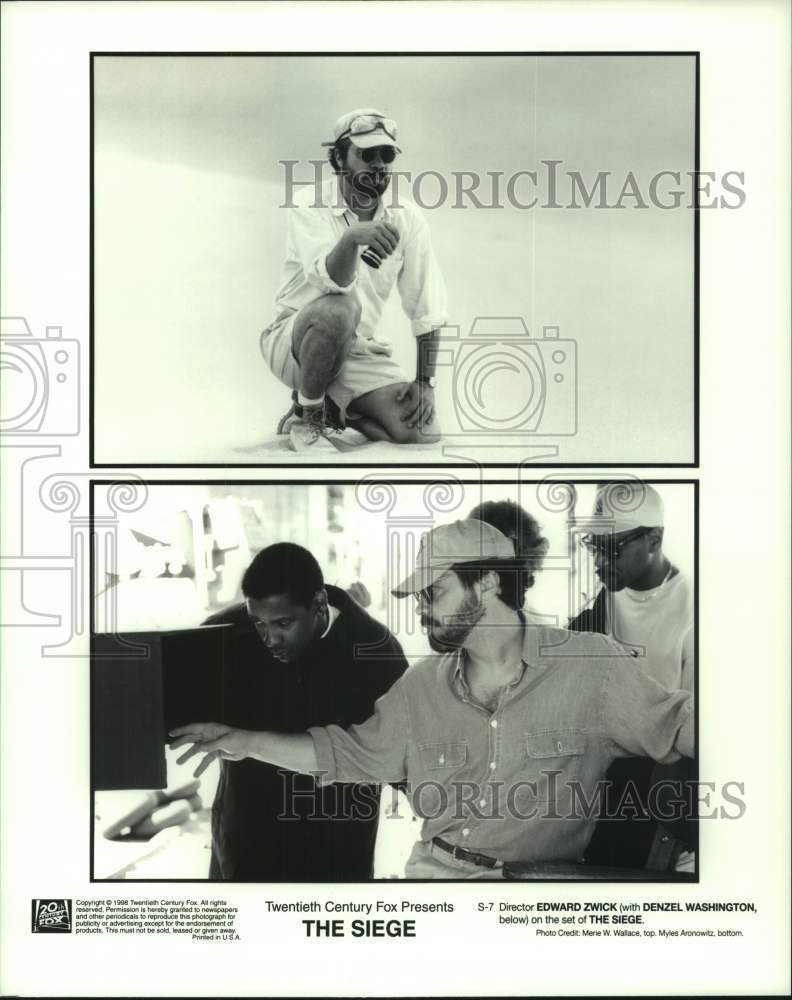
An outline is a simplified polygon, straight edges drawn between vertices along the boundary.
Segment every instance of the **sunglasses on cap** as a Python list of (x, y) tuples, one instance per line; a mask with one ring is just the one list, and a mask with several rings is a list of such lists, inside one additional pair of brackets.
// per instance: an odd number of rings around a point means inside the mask
[(641, 528), (617, 537), (610, 535), (599, 535), (587, 534), (580, 537), (579, 542), (586, 550), (595, 555), (600, 554), (612, 560), (618, 559), (627, 544), (647, 534), (649, 529)]
[(338, 136), (336, 141), (348, 137), (371, 134), (379, 130), (384, 132), (391, 140), (396, 141), (397, 127), (393, 119), (370, 115), (363, 115), (353, 119), (348, 128)]

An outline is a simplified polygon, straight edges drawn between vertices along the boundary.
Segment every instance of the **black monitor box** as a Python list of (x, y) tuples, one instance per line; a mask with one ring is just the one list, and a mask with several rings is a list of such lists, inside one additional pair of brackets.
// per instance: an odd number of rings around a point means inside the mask
[(91, 639), (91, 777), (93, 790), (159, 789), (167, 786), (165, 749), (170, 729), (189, 722), (204, 721), (225, 721), (224, 680), (227, 643), (233, 629), (229, 624), (168, 631), (93, 635)]

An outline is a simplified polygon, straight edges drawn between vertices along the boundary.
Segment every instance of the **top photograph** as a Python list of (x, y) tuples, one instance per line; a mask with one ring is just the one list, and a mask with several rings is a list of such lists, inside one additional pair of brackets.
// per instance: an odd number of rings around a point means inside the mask
[(735, 208), (745, 199), (735, 175), (699, 174), (697, 53), (189, 54), (92, 53), (91, 60), (91, 465), (99, 467), (448, 466), (696, 466), (698, 462), (698, 207)]

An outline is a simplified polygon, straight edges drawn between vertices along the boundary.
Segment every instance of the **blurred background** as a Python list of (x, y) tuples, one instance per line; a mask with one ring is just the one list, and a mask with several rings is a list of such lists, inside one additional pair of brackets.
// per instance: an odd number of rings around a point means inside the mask
[[(492, 201), (488, 172), (541, 171), (542, 160), (563, 160), (559, 171), (579, 171), (590, 189), (599, 171), (613, 171), (608, 201), (615, 202), (630, 171), (646, 197), (650, 179), (662, 170), (686, 172), (694, 168), (694, 60), (690, 57), (573, 56), (377, 57), (101, 57), (94, 58), (95, 339), (95, 458), (102, 463), (252, 463), (288, 405), (289, 392), (269, 373), (259, 354), (259, 333), (271, 322), (285, 246), (286, 192), (284, 160), (297, 161), (294, 178), (311, 181), (336, 117), (358, 106), (378, 106), (397, 120), (402, 150), (395, 167), (414, 175), (437, 170), (454, 189), (453, 172), (475, 172), (485, 179), (477, 194), (484, 206)], [(467, 335), (476, 317), (518, 316), (537, 339), (547, 325), (577, 344), (578, 434), (560, 439), (562, 460), (589, 462), (687, 462), (693, 460), (693, 211), (634, 206), (629, 196), (619, 209), (520, 209), (508, 203), (502, 179), (498, 208), (453, 207), (454, 199), (425, 210), (449, 294), (449, 323)], [(382, 319), (401, 365), (412, 375), (416, 349), (395, 292)], [(503, 370), (489, 386), (485, 407), (530, 392), (525, 379)], [(458, 428), (446, 377), (440, 379), (439, 415), (445, 432)], [(427, 206), (438, 200), (439, 182), (428, 179), (419, 189)], [(547, 390), (563, 410), (572, 381), (561, 390), (548, 379)], [(531, 186), (525, 179), (514, 188), (517, 200), (530, 202)], [(558, 202), (569, 203), (569, 183), (559, 183)], [(380, 459), (384, 446), (367, 445), (368, 458)]]
[[(369, 614), (386, 623), (400, 641), (410, 664), (430, 653), (412, 601), (392, 598), (390, 590), (409, 571), (423, 532), (465, 516), (481, 501), (511, 499), (536, 517), (550, 546), (543, 568), (526, 598), (530, 622), (563, 625), (596, 595), (597, 586), (590, 557), (577, 541), (593, 508), (596, 483), (561, 484), (466, 484), (450, 479), (421, 484), (381, 482), (373, 478), (349, 485), (253, 484), (149, 485), (147, 502), (137, 511), (117, 518), (115, 563), (95, 575), (94, 628), (96, 632), (154, 630), (195, 627), (213, 612), (242, 599), (239, 588), (243, 572), (257, 551), (277, 541), (293, 541), (311, 550), (322, 568), (326, 582), (349, 590), (368, 603)], [(95, 878), (106, 878), (131, 865), (125, 877), (205, 877), (209, 864), (208, 816), (219, 772), (213, 764), (182, 800), (198, 795), (192, 809), (158, 802), (175, 824), (156, 834), (159, 840), (108, 839), (103, 833), (141, 800), (141, 792), (98, 792), (95, 796)], [(418, 829), (405, 798), (385, 788), (375, 863), (376, 877), (399, 877)], [(655, 484), (666, 505), (665, 551), (682, 572), (692, 577), (694, 562), (694, 497), (692, 484)], [(179, 766), (167, 750), (169, 788), (184, 787), (191, 779), (194, 762)], [(107, 510), (107, 487), (97, 483), (94, 498), (97, 518)]]

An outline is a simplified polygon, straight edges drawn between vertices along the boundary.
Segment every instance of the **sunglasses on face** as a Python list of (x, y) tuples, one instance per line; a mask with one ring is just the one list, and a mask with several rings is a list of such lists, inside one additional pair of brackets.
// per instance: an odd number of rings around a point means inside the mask
[(428, 605), (432, 604), (434, 597), (434, 585), (430, 585), (430, 586), (420, 591), (414, 593), (413, 596), (415, 600), (418, 604), (424, 603)]
[(357, 153), (364, 162), (368, 164), (372, 162), (379, 156), (383, 163), (388, 164), (394, 162), (396, 155), (396, 149), (391, 146), (377, 146), (365, 149), (357, 149)]
[(446, 586), (443, 582), (450, 571), (446, 571), (434, 583), (421, 590), (414, 593), (413, 596), (418, 603), (423, 602), (430, 604), (440, 596), (442, 596)]
[(612, 561), (620, 557), (624, 548), (631, 542), (647, 534), (647, 529), (638, 529), (620, 536), (604, 535), (599, 536), (590, 534), (585, 535), (580, 538), (580, 544), (591, 554), (604, 556)]

